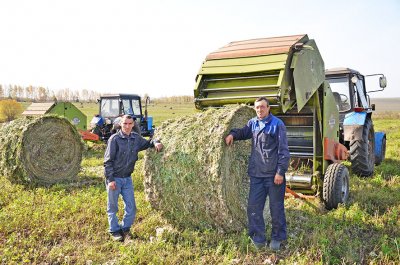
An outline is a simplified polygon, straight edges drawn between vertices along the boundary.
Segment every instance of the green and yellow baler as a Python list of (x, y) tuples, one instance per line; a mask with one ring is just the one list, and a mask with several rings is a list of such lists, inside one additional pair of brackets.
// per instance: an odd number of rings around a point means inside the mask
[(287, 187), (295, 191), (305, 194), (319, 194), (324, 202), (327, 209), (337, 208), (338, 204), (347, 202), (349, 194), (349, 173), (347, 168), (340, 162), (348, 158), (348, 152), (346, 147), (339, 143), (339, 114), (334, 97), (329, 85), (325, 80), (325, 74), (324, 63), (314, 40), (309, 39), (307, 35), (290, 36), (256, 39), (232, 42), (207, 56), (196, 78), (196, 85), (194, 91), (196, 109), (203, 109), (214, 107), (221, 107), (231, 104), (244, 104), (253, 105), (256, 98), (263, 96), (267, 97), (271, 106), (271, 112), (283, 120), (287, 128), (288, 141), (291, 157), (290, 168), (286, 175)]
[(82, 137), (83, 140), (94, 141), (98, 141), (99, 137), (95, 134), (91, 133), (87, 128), (87, 118), (85, 114), (76, 107), (73, 103), (69, 102), (44, 102), (40, 103), (32, 103), (21, 115), (28, 116), (56, 115), (67, 118), (76, 128)]
[(46, 102), (42, 103), (32, 103), (21, 115), (28, 116), (39, 116), (47, 114), (52, 114), (64, 117), (70, 121), (77, 129), (82, 131), (87, 130), (87, 118), (85, 114), (81, 111), (73, 104), (70, 102)]

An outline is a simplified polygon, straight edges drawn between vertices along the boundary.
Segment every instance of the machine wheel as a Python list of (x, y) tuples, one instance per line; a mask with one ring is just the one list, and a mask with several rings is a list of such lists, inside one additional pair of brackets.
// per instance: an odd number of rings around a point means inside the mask
[(372, 175), (374, 171), (375, 157), (375, 141), (374, 130), (373, 125), (371, 120), (367, 118), (363, 129), (362, 140), (354, 140), (350, 142), (350, 158), (352, 165), (352, 171), (356, 174), (364, 177), (368, 177)]
[(332, 163), (334, 164), (329, 165), (326, 172), (324, 177), (323, 188), (323, 199), (326, 209), (330, 210), (331, 209), (337, 208), (340, 203), (346, 203), (348, 199), (349, 195), (349, 172), (346, 166), (342, 164), (336, 163)]
[(386, 136), (381, 132), (377, 132), (375, 135), (375, 165), (380, 165), (385, 158), (386, 148)]

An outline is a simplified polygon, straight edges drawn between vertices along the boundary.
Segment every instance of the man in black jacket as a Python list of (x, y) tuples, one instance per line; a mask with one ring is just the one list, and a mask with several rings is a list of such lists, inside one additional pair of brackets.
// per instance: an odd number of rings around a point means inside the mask
[[(130, 234), (130, 228), (135, 218), (136, 212), (136, 205), (134, 195), (134, 189), (131, 176), (134, 169), (135, 164), (138, 159), (138, 152), (149, 148), (154, 147), (157, 151), (161, 151), (163, 146), (160, 142), (147, 140), (133, 131), (134, 121), (131, 115), (123, 115), (120, 122), (121, 129), (116, 133), (110, 137), (104, 157), (104, 165), (108, 198), (107, 203), (107, 210), (109, 226), (109, 231), (113, 239), (117, 241), (122, 241), (125, 235)], [(117, 216), (118, 208), (118, 200), (120, 193), (124, 202), (124, 216), (120, 224)]]

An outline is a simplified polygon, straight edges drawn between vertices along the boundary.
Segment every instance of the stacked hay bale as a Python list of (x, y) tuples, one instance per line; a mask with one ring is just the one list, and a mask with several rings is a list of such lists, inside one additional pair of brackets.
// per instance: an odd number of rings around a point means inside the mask
[(0, 129), (0, 174), (7, 177), (10, 181), (18, 183), (33, 183), (41, 185), (47, 185), (71, 179), (77, 176), (79, 171), (82, 158), (83, 144), (81, 137), (74, 127), (67, 119), (56, 116), (42, 116), (35, 118), (30, 117), (18, 119), (4, 125)]
[(243, 127), (249, 119), (255, 116), (254, 110), (246, 106), (236, 106), (222, 109), (211, 109), (205, 112), (164, 122), (156, 131), (155, 138), (160, 138), (164, 145), (164, 151), (160, 154), (150, 150), (146, 152), (144, 164), (145, 186), (147, 197), (153, 207), (161, 211), (171, 222), (180, 226), (203, 230), (211, 228), (215, 228), (224, 231), (238, 231), (243, 229), (247, 222), (246, 212), (249, 181), (247, 174), (247, 167), (251, 146), (251, 141), (236, 141), (233, 147), (226, 147), (224, 139), (231, 129)]

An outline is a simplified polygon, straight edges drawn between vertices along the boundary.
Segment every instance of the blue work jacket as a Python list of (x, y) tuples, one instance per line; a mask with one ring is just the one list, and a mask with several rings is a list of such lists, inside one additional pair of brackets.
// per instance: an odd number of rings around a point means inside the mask
[(135, 164), (138, 159), (138, 152), (147, 149), (150, 147), (154, 147), (153, 141), (147, 140), (135, 132), (132, 131), (129, 136), (123, 134), (121, 130), (120, 130), (109, 138), (107, 147), (105, 152), (104, 159), (104, 163), (105, 175), (108, 181), (114, 181), (116, 177), (130, 177), (134, 169)]
[(250, 119), (244, 128), (233, 129), (229, 132), (235, 140), (241, 140), (252, 139), (252, 146), (248, 169), (248, 175), (251, 177), (274, 177), (277, 172), (280, 175), (284, 176), (288, 168), (290, 156), (286, 132), (286, 128), (282, 120), (270, 114), (262, 120), (258, 120), (257, 117)]

